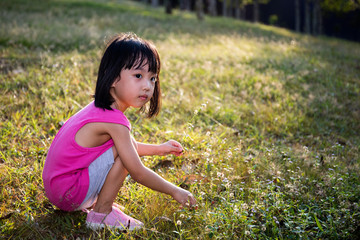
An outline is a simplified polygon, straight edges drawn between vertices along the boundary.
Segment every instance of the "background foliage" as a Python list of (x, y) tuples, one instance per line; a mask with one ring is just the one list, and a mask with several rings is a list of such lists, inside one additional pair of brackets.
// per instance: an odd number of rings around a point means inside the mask
[[(26, 239), (59, 238), (75, 239), (90, 238), (196, 238), (205, 239), (226, 238), (281, 239), (298, 238), (356, 239), (360, 232), (360, 181), (359, 177), (360, 127), (360, 60), (360, 45), (332, 38), (314, 38), (278, 28), (228, 19), (207, 17), (206, 21), (198, 22), (193, 14), (175, 11), (172, 15), (166, 15), (162, 9), (150, 9), (139, 3), (123, 1), (89, 0), (48, 0), (44, 1), (0, 0), (0, 109), (1, 113), (0, 156), (0, 229), (2, 238)], [(97, 69), (106, 40), (116, 33), (129, 31), (153, 41), (158, 47), (163, 63), (161, 77), (163, 92), (163, 108), (159, 118), (147, 121), (134, 110), (126, 112), (133, 125), (133, 134), (138, 141), (159, 143), (171, 138), (179, 141), (187, 148), (184, 157), (144, 157), (145, 164), (167, 179), (193, 192), (198, 200), (198, 210), (185, 210), (167, 196), (151, 191), (128, 178), (116, 201), (125, 206), (127, 213), (145, 222), (145, 229), (135, 233), (121, 233), (108, 230), (93, 233), (84, 226), (86, 214), (82, 212), (65, 213), (52, 206), (44, 195), (41, 174), (47, 150), (61, 123), (91, 101), (96, 79)]]

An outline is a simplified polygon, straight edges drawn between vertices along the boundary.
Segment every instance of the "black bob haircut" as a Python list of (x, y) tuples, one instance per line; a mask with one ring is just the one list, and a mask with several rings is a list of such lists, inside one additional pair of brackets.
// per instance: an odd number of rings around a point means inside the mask
[(122, 70), (125, 69), (130, 69), (143, 66), (148, 63), (150, 73), (151, 72), (156, 73), (157, 77), (153, 95), (150, 100), (150, 104), (148, 108), (144, 106), (139, 110), (142, 112), (146, 112), (146, 116), (150, 118), (157, 115), (160, 111), (161, 105), (161, 91), (159, 78), (160, 68), (160, 57), (155, 47), (151, 42), (142, 39), (131, 33), (127, 33), (118, 35), (112, 38), (107, 45), (100, 63), (97, 80), (94, 98), (95, 98), (95, 106), (104, 109), (113, 110), (110, 106), (114, 101), (110, 93), (110, 89), (114, 81), (119, 77)]

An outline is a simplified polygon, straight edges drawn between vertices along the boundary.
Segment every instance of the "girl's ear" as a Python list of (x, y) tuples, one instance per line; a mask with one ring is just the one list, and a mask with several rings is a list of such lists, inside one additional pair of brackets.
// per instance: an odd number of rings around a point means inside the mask
[(114, 81), (111, 86), (111, 87), (115, 87), (115, 85), (119, 80), (120, 82), (120, 76), (118, 76)]

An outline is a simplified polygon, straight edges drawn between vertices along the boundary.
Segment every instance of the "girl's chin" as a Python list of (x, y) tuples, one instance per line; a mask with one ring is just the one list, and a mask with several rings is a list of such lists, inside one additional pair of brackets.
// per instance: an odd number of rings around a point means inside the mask
[(131, 106), (134, 108), (139, 109), (146, 106), (144, 105), (146, 104), (140, 104), (142, 105)]

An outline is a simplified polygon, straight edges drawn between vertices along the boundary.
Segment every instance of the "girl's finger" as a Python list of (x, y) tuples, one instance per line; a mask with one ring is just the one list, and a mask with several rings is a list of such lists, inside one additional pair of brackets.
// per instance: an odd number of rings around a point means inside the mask
[(196, 201), (193, 195), (190, 193), (188, 196), (188, 201), (190, 202), (190, 206), (197, 204), (196, 203)]
[(172, 140), (168, 141), (170, 142), (170, 144), (176, 147), (182, 148), (181, 144), (176, 141)]

